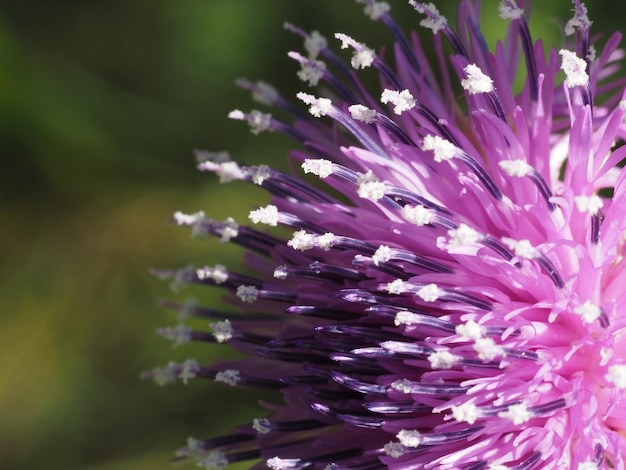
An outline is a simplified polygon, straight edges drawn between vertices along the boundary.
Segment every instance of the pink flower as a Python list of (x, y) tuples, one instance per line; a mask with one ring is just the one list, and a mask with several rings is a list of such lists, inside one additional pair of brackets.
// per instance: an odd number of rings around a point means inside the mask
[[(237, 180), (259, 184), (273, 196), (270, 204), (250, 211), (250, 226), (177, 212), (173, 222), (242, 246), (258, 276), (242, 275), (219, 265), (156, 273), (179, 284), (196, 283), (221, 286), (237, 308), (221, 313), (208, 306), (167, 304), (184, 313), (211, 320), (206, 332), (182, 325), (159, 331), (179, 344), (190, 340), (226, 343), (247, 354), (247, 359), (211, 365), (190, 360), (145, 373), (160, 383), (202, 376), (229, 385), (279, 390), (284, 403), (228, 436), (190, 441), (178, 454), (208, 469), (220, 469), (232, 462), (261, 459), (255, 468), (290, 469), (567, 469), (626, 468), (626, 272), (624, 259), (626, 224), (626, 175), (620, 163), (626, 158), (624, 80), (613, 78), (620, 34), (613, 34), (595, 54), (585, 5), (574, 0), (574, 17), (565, 25), (565, 43), (546, 54), (540, 41), (532, 42), (521, 1), (502, 0), (498, 12), (510, 25), (506, 39), (490, 52), (478, 27), (479, 2), (460, 0), (457, 32), (433, 5), (409, 1), (431, 32), (441, 63), (429, 64), (418, 37), (409, 38), (396, 26), (386, 2), (360, 0), (370, 17), (387, 25), (397, 41), (391, 66), (370, 47), (344, 34), (336, 34), (340, 47), (352, 49), (351, 68), (343, 64), (323, 36), (287, 26), (305, 40), (306, 54), (289, 53), (301, 65), (300, 78), (316, 88), (297, 94), (309, 114), (264, 83), (239, 82), (261, 101), (293, 116), (286, 121), (258, 111), (230, 113), (232, 118), (249, 122), (253, 132), (280, 131), (299, 142), (291, 158), (323, 181), (318, 185), (264, 166), (242, 167), (223, 154), (200, 153), (199, 169), (217, 173), (222, 182)], [(380, 89), (365, 89), (356, 71), (370, 66), (380, 73)], [(523, 88), (516, 94), (513, 84), (519, 67), (527, 71)], [(290, 227), (293, 236), (283, 237), (272, 226)], [(452, 55), (444, 57), (440, 42), (451, 45)]]

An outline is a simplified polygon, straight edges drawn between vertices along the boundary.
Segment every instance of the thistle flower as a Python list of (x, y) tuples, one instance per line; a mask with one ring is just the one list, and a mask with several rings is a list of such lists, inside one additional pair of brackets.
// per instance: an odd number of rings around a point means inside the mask
[[(212, 235), (245, 248), (256, 278), (216, 266), (156, 272), (178, 284), (195, 283), (222, 287), (236, 307), (231, 313), (196, 305), (167, 304), (183, 313), (210, 320), (206, 332), (180, 326), (159, 331), (178, 345), (190, 340), (225, 343), (245, 353), (247, 358), (230, 363), (206, 364), (191, 360), (145, 373), (160, 383), (201, 377), (232, 385), (281, 391), (282, 403), (228, 436), (189, 440), (177, 455), (208, 469), (221, 469), (234, 461), (256, 461), (255, 468), (296, 469), (567, 469), (626, 468), (626, 265), (624, 261), (626, 221), (625, 122), (624, 80), (614, 79), (620, 34), (610, 35), (596, 55), (590, 39), (591, 24), (584, 4), (574, 0), (574, 17), (565, 24), (565, 44), (545, 52), (543, 44), (531, 38), (522, 1), (502, 0), (499, 15), (510, 24), (506, 38), (490, 52), (478, 26), (479, 2), (460, 0), (456, 31), (432, 4), (409, 1), (431, 32), (439, 63), (430, 66), (418, 36), (407, 37), (393, 20), (388, 3), (360, 0), (371, 19), (385, 23), (396, 41), (391, 65), (369, 46), (340, 32), (336, 46), (352, 50), (351, 67), (339, 60), (331, 41), (288, 24), (286, 28), (305, 39), (305, 53), (288, 54), (302, 66), (298, 76), (314, 89), (296, 95), (310, 112), (263, 83), (238, 82), (264, 104), (278, 107), (285, 119), (258, 111), (233, 111), (229, 117), (246, 121), (254, 133), (270, 130), (284, 133), (299, 142), (291, 156), (304, 171), (320, 177), (320, 184), (261, 165), (240, 166), (223, 153), (199, 152), (199, 170), (217, 173), (221, 181), (245, 181), (261, 186), (272, 195), (271, 204), (251, 210), (249, 225), (209, 219), (203, 213), (174, 215), (173, 221), (199, 235)], [(360, 80), (358, 70), (370, 67), (380, 73), (380, 89), (367, 89)], [(526, 76), (520, 92), (513, 91), (518, 69)], [(289, 227), (294, 235), (284, 238), (273, 226)], [(452, 49), (449, 57), (442, 52), (444, 42)]]

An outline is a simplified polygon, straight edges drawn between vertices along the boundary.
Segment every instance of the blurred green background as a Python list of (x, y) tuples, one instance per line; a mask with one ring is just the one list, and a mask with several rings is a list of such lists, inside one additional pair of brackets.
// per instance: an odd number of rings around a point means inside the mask
[[(240, 162), (283, 164), (291, 142), (279, 135), (251, 136), (245, 125), (225, 118), (231, 109), (255, 107), (247, 93), (232, 85), (236, 77), (262, 79), (278, 86), (287, 97), (303, 88), (295, 77), (296, 65), (284, 55), (289, 50), (301, 50), (300, 41), (281, 27), (285, 20), (328, 35), (341, 30), (370, 45), (389, 44), (389, 34), (380, 24), (369, 21), (353, 1), (237, 0), (18, 0), (0, 3), (0, 469), (167, 469), (172, 452), (190, 435), (209, 437), (226, 431), (236, 423), (256, 415), (254, 394), (198, 381), (163, 388), (137, 379), (141, 370), (191, 356), (203, 363), (228, 354), (227, 349), (194, 345), (176, 350), (152, 333), (155, 327), (175, 324), (174, 315), (155, 306), (157, 297), (194, 298), (209, 304), (219, 303), (219, 293), (189, 290), (176, 294), (148, 274), (149, 268), (224, 263), (237, 266), (240, 253), (213, 240), (190, 240), (188, 232), (168, 225), (165, 219), (177, 210), (245, 220), (249, 210), (266, 196), (236, 184), (219, 186), (213, 177), (196, 173), (191, 149), (229, 150)], [(564, 2), (537, 2), (533, 16), (535, 34), (559, 40), (557, 13), (566, 21), (571, 4)], [(606, 1), (590, 5), (595, 31), (616, 29), (617, 4)], [(419, 18), (404, 2), (390, 1), (401, 24), (417, 26)], [(506, 24), (491, 13), (484, 22), (493, 38)], [(496, 0), (483, 2), (495, 10)]]

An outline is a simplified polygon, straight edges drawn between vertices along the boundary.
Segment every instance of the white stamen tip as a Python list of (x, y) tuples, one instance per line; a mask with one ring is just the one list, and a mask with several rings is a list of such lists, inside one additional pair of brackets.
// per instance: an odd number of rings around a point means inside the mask
[(227, 319), (225, 320), (209, 324), (214, 336), (218, 343), (228, 342), (233, 336), (233, 329), (230, 321)]
[(359, 176), (357, 180), (358, 187), (357, 192), (360, 197), (374, 201), (381, 199), (385, 195), (386, 185), (382, 182), (369, 170), (368, 172)]
[(565, 72), (566, 76), (565, 84), (570, 88), (578, 86), (586, 86), (589, 82), (589, 77), (586, 71), (587, 65), (586, 61), (584, 59), (580, 58), (573, 52), (562, 48), (559, 52), (562, 58), (561, 69)]
[(434, 302), (440, 298), (443, 292), (436, 284), (432, 283), (426, 285), (422, 287), (417, 291), (417, 295), (426, 302)]
[(406, 289), (404, 285), (404, 280), (403, 282), (401, 279), (397, 279), (385, 285), (385, 290), (386, 290), (391, 294), (400, 294), (406, 291)]
[(434, 215), (432, 211), (424, 206), (420, 205), (415, 206), (405, 205), (402, 209), (402, 214), (405, 219), (410, 222), (418, 226), (422, 226), (430, 224), (432, 222)]
[(429, 134), (424, 137), (422, 146), (422, 150), (427, 151), (434, 151), (434, 160), (437, 162), (447, 161), (455, 157), (459, 153), (459, 149), (449, 141), (439, 136)]
[(366, 4), (364, 10), (365, 14), (373, 20), (377, 20), (390, 11), (390, 5), (386, 2), (379, 2), (371, 0), (357, 0), (358, 3), (362, 3)]
[(614, 364), (608, 367), (608, 372), (605, 376), (605, 379), (609, 382), (615, 385), (620, 390), (626, 389), (626, 364)]
[(238, 109), (236, 109), (228, 113), (228, 118), (235, 120), (245, 120), (245, 113), (242, 111)]
[(304, 43), (304, 47), (308, 54), (308, 58), (312, 60), (317, 58), (320, 52), (327, 47), (327, 39), (316, 30), (311, 32), (311, 34), (306, 36)]
[(450, 369), (459, 358), (448, 351), (436, 351), (429, 355), (428, 360), (430, 364), (433, 369)]
[(387, 443), (383, 446), (383, 450), (386, 455), (393, 458), (398, 458), (405, 454), (405, 448), (401, 443), (392, 441)]
[(319, 117), (324, 116), (332, 110), (332, 103), (330, 99), (326, 98), (316, 98), (315, 96), (302, 92), (300, 92), (295, 96), (306, 104), (310, 105), (309, 110), (310, 114), (315, 117)]
[(476, 340), (482, 338), (483, 334), (483, 327), (473, 320), (469, 320), (468, 322), (456, 326), (455, 329), (456, 334), (463, 337), (463, 338)]
[(237, 288), (236, 294), (240, 299), (242, 301), (247, 303), (251, 303), (255, 302), (258, 298), (258, 294), (259, 294), (258, 290), (255, 286), (247, 285), (242, 285)]
[(266, 224), (272, 226), (278, 226), (279, 214), (277, 207), (273, 205), (268, 205), (268, 206), (251, 211), (249, 215), (250, 220), (255, 224), (260, 223)]
[(523, 18), (524, 14), (524, 10), (516, 6), (511, 6), (506, 0), (502, 0), (499, 5), (498, 10), (499, 15), (502, 19), (509, 20), (515, 20)]
[(460, 422), (466, 422), (469, 424), (474, 424), (476, 420), (480, 417), (480, 411), (478, 407), (474, 404), (470, 402), (466, 402), (458, 406), (453, 406), (451, 408), (454, 419)]
[(480, 234), (475, 230), (465, 224), (461, 223), (457, 229), (452, 229), (447, 232), (450, 238), (448, 242), (448, 247), (460, 247), (472, 245), (476, 243), (480, 240)]
[(392, 250), (388, 247), (390, 246), (382, 245), (381, 244), (372, 257), (373, 262), (377, 266), (390, 260), (392, 255)]
[(228, 278), (228, 273), (225, 266), (219, 264), (212, 267), (206, 266), (203, 268), (197, 269), (196, 272), (197, 277), (201, 280), (210, 279), (214, 281), (218, 285), (224, 283)]
[(516, 160), (504, 160), (499, 162), (498, 164), (507, 175), (515, 177), (524, 177), (528, 175), (533, 171), (533, 167), (524, 160), (518, 159)]
[(367, 124), (371, 124), (374, 120), (377, 114), (376, 110), (371, 109), (359, 104), (357, 104), (349, 107), (348, 109), (353, 119)]
[(351, 60), (351, 64), (354, 69), (366, 68), (370, 66), (376, 57), (374, 51), (363, 44), (356, 41), (349, 36), (342, 33), (336, 33), (334, 36), (342, 42), (341, 48), (344, 49), (351, 46), (354, 50), (354, 53)]
[(576, 7), (574, 16), (569, 20), (565, 26), (564, 30), (565, 34), (569, 36), (574, 34), (576, 29), (580, 31), (585, 31), (590, 29), (592, 23), (588, 16), (588, 12), (586, 7), (583, 3), (579, 3), (580, 11)]
[(294, 232), (292, 238), (286, 244), (295, 250), (302, 251), (306, 251), (311, 249), (316, 246), (315, 239), (315, 235), (309, 233), (304, 230), (301, 230)]
[(503, 237), (502, 242), (508, 247), (513, 250), (515, 255), (519, 258), (531, 259), (538, 255), (538, 250), (526, 239), (518, 241), (507, 237)]
[(405, 325), (411, 325), (413, 322), (414, 318), (414, 314), (408, 311), (398, 311), (395, 316), (394, 323), (396, 326)]
[(519, 404), (510, 405), (507, 410), (502, 412), (498, 413), (498, 416), (502, 418), (507, 418), (511, 420), (514, 425), (519, 425), (524, 423), (528, 421), (532, 416), (532, 414), (524, 403), (517, 403)]
[(404, 447), (412, 448), (416, 448), (421, 444), (422, 440), (422, 436), (418, 431), (414, 430), (402, 430), (396, 434), (396, 436), (400, 442)]
[(440, 14), (438, 10), (433, 3), (426, 4), (410, 0), (409, 3), (414, 9), (420, 13), (424, 14), (428, 17), (420, 21), (420, 25), (424, 27), (432, 30), (434, 34), (438, 33), (441, 30), (446, 28), (447, 24), (446, 18)]
[(322, 159), (305, 159), (301, 166), (305, 174), (311, 173), (317, 176), (322, 179), (326, 178), (332, 174), (333, 174), (333, 164), (330, 160)]
[(399, 115), (406, 111), (413, 109), (416, 105), (416, 101), (407, 88), (401, 91), (397, 91), (388, 89), (385, 89), (381, 95), (381, 102), (385, 104), (390, 103), (394, 105), (394, 112)]
[(587, 299), (584, 303), (574, 308), (574, 313), (582, 317), (583, 320), (587, 323), (592, 323), (598, 319), (601, 316), (602, 312), (601, 308)]
[(473, 347), (476, 352), (481, 360), (486, 361), (491, 361), (497, 357), (504, 356), (505, 352), (503, 347), (495, 343), (495, 341), (491, 338), (483, 338), (485, 337), (476, 339)]
[(581, 212), (585, 212), (591, 215), (596, 215), (603, 206), (604, 205), (602, 200), (597, 194), (593, 194), (590, 196), (575, 196), (574, 200), (579, 211)]
[(239, 370), (233, 369), (227, 369), (229, 370), (220, 371), (216, 373), (215, 377), (215, 381), (218, 382), (224, 383), (231, 386), (235, 386), (241, 379)]
[(494, 89), (493, 81), (490, 77), (483, 73), (479, 67), (475, 64), (469, 64), (464, 69), (464, 71), (467, 75), (467, 77), (461, 81), (462, 88), (472, 94), (492, 93)]
[(252, 425), (254, 430), (259, 434), (266, 434), (270, 432), (271, 430), (271, 424), (269, 420), (265, 418), (256, 418), (258, 419), (254, 419)]

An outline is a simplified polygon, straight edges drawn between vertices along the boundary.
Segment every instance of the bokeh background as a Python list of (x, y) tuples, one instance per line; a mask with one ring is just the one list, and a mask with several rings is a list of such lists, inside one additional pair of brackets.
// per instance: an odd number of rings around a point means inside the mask
[[(238, 184), (218, 185), (213, 177), (195, 172), (192, 149), (229, 150), (234, 157), (248, 164), (269, 163), (282, 166), (291, 143), (277, 134), (250, 135), (245, 124), (228, 120), (225, 115), (234, 108), (251, 109), (248, 93), (234, 87), (235, 77), (260, 78), (277, 86), (289, 97), (303, 87), (295, 77), (297, 65), (284, 56), (288, 50), (301, 50), (300, 41), (281, 27), (285, 20), (328, 35), (340, 30), (371, 46), (390, 43), (388, 31), (361, 15), (361, 7), (348, 0), (106, 0), (6, 0), (0, 3), (0, 469), (167, 469), (172, 452), (190, 435), (208, 437), (225, 432), (236, 423), (257, 415), (256, 394), (199, 381), (162, 388), (137, 378), (143, 369), (192, 356), (203, 362), (228, 355), (227, 349), (194, 345), (176, 350), (152, 333), (155, 327), (175, 324), (174, 315), (155, 306), (155, 298), (194, 298), (203, 303), (220, 305), (219, 293), (187, 290), (176, 294), (148, 273), (150, 268), (221, 263), (238, 266), (240, 252), (213, 240), (190, 239), (188, 231), (169, 226), (165, 220), (176, 210), (191, 212), (202, 210), (218, 219), (231, 215), (245, 221), (248, 211), (266, 200), (262, 193)], [(569, 16), (570, 3), (537, 1), (533, 11), (533, 33), (559, 43), (559, 27)], [(618, 29), (625, 7), (617, 2), (595, 1), (589, 5), (595, 31)], [(404, 26), (417, 26), (420, 17), (400, 0), (388, 0)], [(483, 22), (491, 40), (501, 33), (506, 24), (491, 11)], [(446, 2), (443, 9), (450, 18), (452, 2)], [(495, 11), (496, 0), (486, 0), (485, 5)]]

